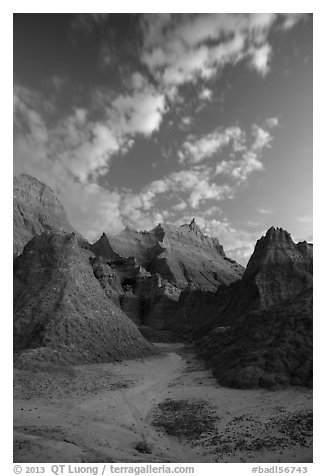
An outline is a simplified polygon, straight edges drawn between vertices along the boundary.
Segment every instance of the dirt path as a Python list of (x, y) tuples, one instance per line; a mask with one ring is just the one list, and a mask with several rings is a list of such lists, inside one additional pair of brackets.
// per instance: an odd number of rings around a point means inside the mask
[[(295, 417), (291, 434), (285, 434), (282, 424), (291, 415), (305, 415), (312, 409), (311, 391), (303, 389), (293, 389), (275, 392), (260, 390), (237, 390), (218, 387), (210, 372), (191, 354), (185, 352), (181, 344), (160, 344), (161, 354), (142, 360), (78, 367), (71, 372), (52, 374), (15, 371), (14, 432), (14, 462), (199, 462), (238, 461), (303, 462), (313, 460), (309, 434), (306, 439), (298, 441), (293, 433), (301, 432), (306, 420)], [(142, 453), (134, 448), (142, 442), (145, 452), (148, 447), (150, 453)]]

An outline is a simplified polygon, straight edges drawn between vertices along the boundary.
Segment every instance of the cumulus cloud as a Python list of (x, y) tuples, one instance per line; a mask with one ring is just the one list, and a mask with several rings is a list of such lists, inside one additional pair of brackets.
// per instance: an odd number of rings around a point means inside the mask
[(238, 127), (236, 126), (223, 129), (224, 128), (219, 128), (211, 133), (203, 135), (200, 138), (192, 135), (188, 136), (188, 138), (183, 144), (180, 154), (180, 164), (186, 161), (191, 164), (195, 164), (213, 156), (220, 151), (232, 141), (235, 148), (239, 148), (243, 142), (244, 138), (244, 132)]
[(272, 141), (272, 137), (270, 133), (261, 127), (256, 124), (254, 124), (252, 128), (252, 132), (254, 139), (254, 141), (252, 145), (252, 150), (256, 151), (260, 151), (265, 148), (270, 146), (270, 145)]
[(178, 196), (181, 194), (185, 194), (185, 199), (191, 208), (197, 208), (203, 202), (210, 200), (214, 200), (219, 201), (224, 199), (233, 197), (234, 192), (227, 184), (219, 185), (212, 181), (212, 172), (210, 168), (203, 167), (205, 168), (193, 168), (171, 173), (159, 180), (154, 181), (144, 188), (143, 193), (148, 193), (153, 194), (152, 199), (158, 195), (169, 194), (172, 196)]
[(164, 111), (164, 97), (156, 95), (146, 86), (144, 91), (139, 76), (132, 79), (139, 86), (133, 95), (119, 96), (105, 104), (105, 114), (98, 120), (90, 120), (88, 110), (78, 107), (69, 115), (57, 122), (49, 121), (42, 105), (42, 97), (27, 89), (16, 86), (14, 97), (14, 141), (15, 173), (25, 172), (33, 175), (53, 187), (61, 198), (75, 226), (91, 240), (103, 229), (115, 232), (122, 228), (126, 219), (128, 198), (133, 204), (134, 220), (143, 209), (141, 218), (144, 226), (158, 217), (158, 211), (152, 211), (153, 192), (146, 190), (139, 196), (132, 194), (128, 196), (128, 191), (106, 190), (98, 185), (97, 179), (108, 172), (111, 161), (115, 154), (126, 152), (133, 144), (133, 135), (140, 134), (147, 137), (158, 128)]
[(112, 119), (112, 125), (114, 128), (130, 134), (138, 133), (149, 136), (158, 129), (161, 123), (163, 115), (165, 111), (165, 97), (161, 94), (157, 94), (154, 90), (146, 92), (136, 92), (135, 94), (127, 96), (121, 95), (112, 101), (111, 106), (113, 108), (108, 111), (109, 115)]
[[(268, 37), (271, 30), (277, 23), (278, 15), (264, 13), (262, 14), (203, 14), (174, 16), (176, 15), (145, 15), (142, 24), (144, 39), (144, 46), (141, 60), (158, 80), (167, 86), (178, 85), (191, 81), (195, 81), (199, 78), (206, 80), (212, 78), (227, 64), (235, 64), (242, 60), (247, 61), (250, 67), (254, 69), (263, 76), (268, 73), (272, 54), (272, 48), (268, 41)], [(301, 15), (295, 16), (283, 14), (282, 18), (283, 29), (290, 29), (301, 19)]]
[(213, 95), (213, 93), (211, 89), (207, 88), (203, 88), (200, 92), (199, 95), (199, 99), (202, 101), (210, 101), (212, 99)]
[(272, 129), (278, 126), (279, 126), (279, 118), (277, 117), (270, 117), (265, 119), (264, 123), (267, 127)]
[(251, 58), (250, 61), (250, 65), (258, 72), (263, 76), (264, 76), (269, 72), (272, 50), (271, 46), (267, 43), (259, 47), (255, 47), (250, 50), (249, 54)]
[[(223, 128), (219, 128), (210, 133), (199, 136), (189, 135), (178, 152), (178, 160), (181, 165), (186, 164), (192, 165), (207, 162), (212, 162), (215, 158), (215, 175), (223, 175), (240, 182), (245, 181), (252, 172), (263, 169), (263, 164), (261, 160), (263, 150), (270, 147), (273, 138), (269, 131), (256, 124), (253, 124), (250, 138), (247, 133), (238, 126)], [(220, 161), (221, 155), (224, 157), (228, 154), (228, 158)]]

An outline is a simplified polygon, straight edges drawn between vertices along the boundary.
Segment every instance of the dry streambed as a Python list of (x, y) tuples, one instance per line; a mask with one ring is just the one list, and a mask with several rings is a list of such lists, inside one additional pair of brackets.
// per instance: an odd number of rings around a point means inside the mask
[(38, 372), (15, 370), (14, 405), (14, 462), (151, 462), (312, 462), (312, 391), (307, 389), (295, 388), (271, 392), (264, 390), (241, 390), (219, 387), (211, 374), (193, 354), (177, 344), (160, 345), (162, 351), (161, 355), (139, 360), (110, 364), (101, 364)]

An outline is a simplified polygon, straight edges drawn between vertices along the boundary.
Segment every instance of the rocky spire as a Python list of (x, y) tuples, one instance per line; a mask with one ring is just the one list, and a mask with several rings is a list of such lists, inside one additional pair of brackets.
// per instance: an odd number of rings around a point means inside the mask
[(196, 222), (194, 217), (189, 224), (189, 229), (193, 232), (197, 234), (203, 235), (203, 234), (200, 228)]
[(91, 246), (91, 250), (96, 256), (100, 256), (108, 260), (115, 260), (120, 258), (120, 255), (114, 251), (112, 247), (109, 239), (105, 233), (103, 233), (99, 239)]
[(260, 238), (257, 242), (253, 253), (248, 263), (245, 273), (245, 277), (256, 275), (259, 271), (267, 266), (291, 266), (291, 263), (296, 263), (300, 262), (304, 259), (301, 248), (293, 242), (290, 233), (282, 228), (272, 226), (268, 230), (265, 235)]

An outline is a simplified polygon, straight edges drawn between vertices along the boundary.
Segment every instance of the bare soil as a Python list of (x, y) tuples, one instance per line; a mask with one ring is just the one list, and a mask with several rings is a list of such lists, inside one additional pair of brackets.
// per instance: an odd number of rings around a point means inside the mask
[(187, 462), (312, 462), (312, 390), (295, 386), (284, 390), (238, 390), (219, 386), (209, 370), (182, 344), (165, 344), (156, 344), (162, 353), (142, 359), (105, 364), (98, 364), (52, 369), (43, 368), (40, 372), (14, 369), (14, 462)]

